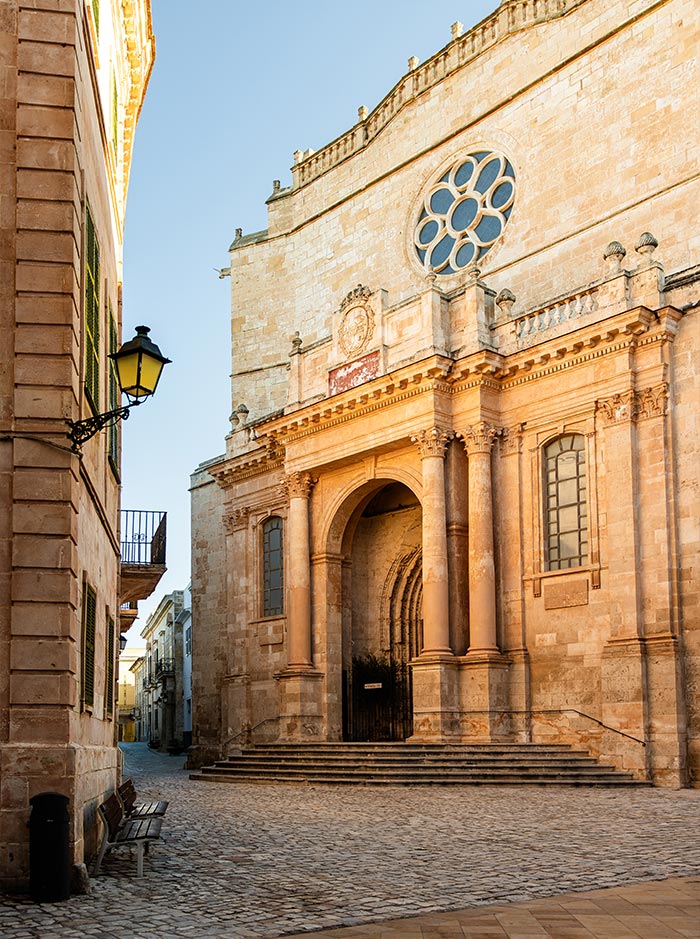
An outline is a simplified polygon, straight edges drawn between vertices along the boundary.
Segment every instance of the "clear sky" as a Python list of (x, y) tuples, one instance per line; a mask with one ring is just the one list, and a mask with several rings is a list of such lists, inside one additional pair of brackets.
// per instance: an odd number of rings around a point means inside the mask
[(131, 338), (135, 325), (150, 325), (151, 337), (174, 363), (165, 368), (157, 394), (123, 424), (123, 508), (168, 511), (168, 571), (151, 599), (139, 604), (140, 616), (129, 633), (129, 643), (138, 645), (146, 617), (165, 593), (186, 587), (190, 576), (190, 525), (189, 476), (198, 464), (223, 452), (230, 411), (230, 279), (219, 279), (215, 269), (229, 266), (228, 247), (238, 226), (246, 233), (266, 228), (266, 205), (274, 178), (289, 186), (294, 150), (322, 147), (356, 123), (358, 106), (375, 107), (405, 72), (411, 55), (425, 60), (451, 40), (450, 25), (459, 19), (468, 30), (498, 6), (498, 0), (323, 0), (304, 4), (267, 0), (151, 0), (157, 49), (155, 65), (136, 134), (127, 211), (123, 303), (124, 340)]

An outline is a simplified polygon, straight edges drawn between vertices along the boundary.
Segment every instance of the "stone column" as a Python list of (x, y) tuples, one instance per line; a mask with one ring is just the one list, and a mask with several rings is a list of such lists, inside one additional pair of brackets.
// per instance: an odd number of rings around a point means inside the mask
[(466, 428), (462, 436), (468, 457), (469, 583), (469, 648), (460, 665), (460, 703), (466, 714), (469, 739), (491, 742), (510, 738), (507, 683), (509, 660), (500, 654), (497, 642), (496, 617), (496, 583), (495, 579), (491, 450), (498, 431), (488, 423), (481, 421)]
[(311, 619), (309, 513), (309, 497), (314, 482), (309, 472), (296, 472), (287, 476), (284, 485), (289, 497), (289, 508), (287, 532), (287, 565), (288, 579), (287, 594), (288, 666), (295, 668), (311, 666)]
[(468, 469), (469, 557), (469, 602), (470, 636), (468, 653), (498, 652), (496, 633), (496, 591), (495, 580), (491, 462), (491, 451), (498, 429), (482, 421), (467, 428), (462, 436), (469, 460)]
[(283, 488), (289, 499), (289, 505), (285, 549), (287, 577), (287, 667), (275, 676), (279, 682), (280, 704), (279, 740), (290, 741), (323, 739), (324, 725), (322, 693), (323, 673), (315, 668), (312, 661), (311, 622), (311, 583), (309, 497), (315, 481), (309, 472), (294, 472), (285, 478)]
[(453, 435), (436, 427), (426, 430), (410, 438), (419, 447), (422, 463), (423, 493), (422, 511), (423, 589), (423, 613), (424, 629), (422, 654), (451, 654), (449, 631), (449, 588), (447, 552), (446, 503), (445, 493), (444, 460), (447, 444)]
[(444, 462), (447, 444), (453, 435), (437, 427), (433, 427), (412, 437), (420, 451), (422, 463), (423, 491), (422, 505), (423, 591), (423, 647), (419, 656), (411, 662), (413, 682), (413, 741), (439, 742), (457, 738), (459, 734), (459, 719), (456, 696), (457, 660), (450, 647), (449, 624), (449, 593)]

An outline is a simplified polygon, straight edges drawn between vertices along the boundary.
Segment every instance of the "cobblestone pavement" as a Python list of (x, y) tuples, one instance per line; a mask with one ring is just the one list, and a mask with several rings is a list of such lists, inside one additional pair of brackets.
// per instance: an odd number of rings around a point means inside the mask
[[(163, 827), (163, 843), (154, 846), (145, 860), (145, 878), (136, 878), (136, 863), (126, 850), (108, 854), (88, 896), (75, 896), (65, 903), (39, 905), (7, 897), (0, 905), (0, 936), (15, 939), (235, 939), (276, 936), (526, 900), (567, 893), (700, 874), (700, 790), (540, 788), (532, 787), (405, 787), (280, 786), (193, 782), (182, 768), (182, 758), (155, 754), (142, 744), (126, 744), (125, 773), (134, 777), (140, 798), (167, 798), (171, 802)], [(588, 932), (564, 931), (562, 937), (587, 936)], [(393, 937), (423, 935), (408, 928)], [(430, 935), (450, 936), (443, 929)], [(510, 935), (487, 931), (477, 935)], [(652, 931), (646, 939), (662, 939)]]

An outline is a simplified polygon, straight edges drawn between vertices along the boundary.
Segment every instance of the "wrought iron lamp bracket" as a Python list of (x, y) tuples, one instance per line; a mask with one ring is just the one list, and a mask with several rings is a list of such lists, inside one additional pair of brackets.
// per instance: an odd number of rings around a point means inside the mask
[(66, 435), (72, 441), (72, 451), (80, 452), (81, 445), (94, 436), (105, 427), (120, 420), (125, 420), (129, 418), (130, 408), (143, 403), (139, 400), (135, 400), (131, 404), (79, 421), (68, 420), (67, 423), (70, 429)]

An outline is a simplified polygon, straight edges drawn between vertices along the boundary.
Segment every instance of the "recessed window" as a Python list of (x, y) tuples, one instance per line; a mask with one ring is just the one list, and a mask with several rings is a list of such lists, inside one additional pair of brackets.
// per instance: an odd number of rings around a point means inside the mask
[(280, 517), (272, 516), (265, 521), (262, 527), (263, 549), (263, 616), (272, 616), (284, 614), (283, 527), (283, 521)]
[(442, 275), (452, 274), (480, 260), (500, 236), (511, 213), (515, 194), (515, 174), (512, 166), (505, 156), (495, 151), (480, 151), (461, 158), (453, 164), (452, 168), (429, 186), (424, 197), (419, 218), (414, 231), (414, 244), (419, 260), (426, 270)]
[(85, 708), (92, 708), (94, 701), (95, 655), (96, 617), (97, 606), (95, 589), (85, 581), (83, 595), (83, 627), (82, 672), (82, 703)]
[(587, 493), (585, 454), (585, 438), (577, 433), (560, 437), (546, 446), (544, 452), (544, 499), (545, 567), (548, 571), (577, 567), (587, 563), (589, 550), (588, 540)]

